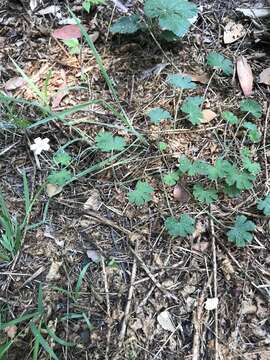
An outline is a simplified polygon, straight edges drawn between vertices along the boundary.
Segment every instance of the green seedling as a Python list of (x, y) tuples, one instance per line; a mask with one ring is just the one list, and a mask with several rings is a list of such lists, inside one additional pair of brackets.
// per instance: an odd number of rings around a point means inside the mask
[(124, 138), (120, 136), (115, 136), (110, 132), (105, 132), (107, 131), (98, 133), (95, 139), (95, 144), (97, 148), (103, 152), (121, 151), (125, 149), (126, 143)]
[(195, 220), (187, 214), (183, 213), (178, 219), (173, 217), (170, 217), (166, 219), (165, 223), (165, 227), (169, 234), (174, 237), (185, 237), (194, 233), (195, 229)]
[(260, 104), (257, 101), (249, 99), (245, 99), (247, 100), (242, 100), (240, 103), (240, 107), (241, 111), (245, 112), (245, 113), (253, 115), (256, 118), (260, 118), (262, 115), (262, 108)]
[(158, 144), (158, 148), (160, 152), (162, 152), (166, 150), (168, 146), (165, 142), (159, 142)]
[(171, 119), (171, 116), (169, 112), (161, 108), (157, 107), (158, 108), (154, 108), (147, 112), (147, 116), (149, 116), (151, 123), (158, 125), (162, 120)]
[(177, 183), (180, 178), (180, 173), (176, 171), (172, 172), (171, 172), (165, 175), (163, 178), (164, 183), (169, 186), (173, 186), (177, 184)]
[(208, 205), (214, 202), (218, 199), (218, 195), (216, 190), (212, 188), (208, 189), (205, 189), (202, 185), (196, 184), (193, 188), (193, 194), (196, 199), (197, 200), (202, 203), (208, 204)]
[(208, 54), (207, 59), (207, 64), (213, 68), (217, 70), (222, 70), (225, 75), (231, 75), (233, 72), (233, 65), (232, 61), (226, 58), (221, 54), (216, 52), (212, 52)]
[(222, 111), (222, 116), (229, 124), (234, 125), (238, 124), (239, 122), (239, 121), (238, 117), (231, 112), (229, 111), (224, 111), (223, 113)]
[(63, 40), (64, 44), (67, 46), (70, 53), (70, 54), (75, 55), (75, 54), (79, 54), (81, 50), (81, 48), (79, 40), (74, 38), (75, 39), (71, 39)]
[(203, 119), (203, 115), (201, 109), (201, 105), (203, 101), (203, 98), (199, 96), (194, 96), (196, 97), (190, 97), (186, 98), (181, 107), (182, 112), (183, 112), (187, 115), (187, 119), (194, 125), (200, 124), (201, 120)]
[[(193, 19), (197, 14), (198, 10), (195, 4), (185, 0), (175, 0), (171, 1), (155, 0), (146, 0), (144, 4), (144, 20), (148, 26), (154, 29), (161, 29), (162, 32), (166, 34), (167, 39), (177, 37), (179, 38), (184, 36), (188, 31), (191, 25)], [(111, 32), (125, 34), (134, 33), (145, 28), (141, 21), (140, 17), (136, 15), (132, 15), (130, 16), (126, 16), (119, 19), (111, 26)]]
[(61, 149), (54, 154), (53, 159), (54, 163), (57, 165), (67, 166), (71, 163), (72, 159), (72, 158), (65, 150)]
[(82, 4), (84, 10), (89, 13), (92, 7), (93, 6), (100, 5), (105, 3), (105, 0), (84, 0)]
[(258, 143), (260, 141), (261, 137), (261, 135), (256, 125), (256, 124), (249, 122), (244, 122), (243, 125), (244, 128), (248, 130), (248, 137), (252, 143)]
[(197, 85), (193, 82), (191, 77), (189, 76), (184, 76), (177, 74), (169, 74), (166, 81), (167, 81), (167, 83), (176, 88), (179, 89), (183, 90), (188, 89), (196, 89)]
[(263, 211), (264, 215), (269, 216), (270, 216), (270, 194), (268, 194), (264, 199), (259, 201), (257, 205), (258, 210), (259, 210)]
[(243, 215), (239, 216), (237, 216), (235, 222), (233, 226), (227, 233), (227, 234), (229, 241), (233, 242), (237, 247), (243, 247), (245, 246), (252, 241), (253, 237), (253, 236), (252, 232), (255, 230), (256, 226), (253, 222), (249, 220)]
[(135, 190), (129, 192), (128, 194), (128, 198), (129, 202), (138, 206), (141, 206), (148, 202), (152, 200), (154, 190), (152, 186), (147, 182), (138, 181), (136, 185)]
[(69, 183), (69, 181), (73, 178), (72, 174), (69, 170), (63, 169), (59, 171), (52, 171), (48, 177), (47, 180), (48, 183), (56, 185), (62, 187)]
[(248, 148), (244, 148), (240, 151), (242, 163), (244, 168), (245, 169), (253, 175), (258, 175), (261, 171), (261, 167), (259, 163), (251, 161), (251, 153), (249, 149)]

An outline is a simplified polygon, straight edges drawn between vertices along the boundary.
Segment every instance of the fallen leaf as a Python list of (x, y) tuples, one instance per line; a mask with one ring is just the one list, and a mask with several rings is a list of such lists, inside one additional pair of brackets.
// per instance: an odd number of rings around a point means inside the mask
[(49, 198), (51, 198), (56, 195), (60, 193), (64, 187), (53, 184), (48, 183), (46, 187), (46, 191)]
[(203, 110), (202, 111), (202, 118), (203, 116), (201, 123), (208, 123), (210, 122), (217, 117), (217, 114), (213, 111), (209, 109), (205, 109)]
[(189, 194), (181, 184), (178, 184), (174, 187), (173, 194), (174, 199), (182, 203), (184, 203), (188, 201), (190, 197)]
[(193, 234), (192, 233), (192, 238), (193, 240), (198, 239), (200, 239), (202, 234), (206, 232), (206, 227), (204, 223), (200, 221), (197, 221), (196, 224), (195, 230)]
[(270, 14), (270, 8), (266, 7), (265, 8), (261, 7), (262, 8), (236, 8), (236, 11), (240, 12), (245, 16), (252, 18), (266, 17), (267, 16)]
[(52, 5), (48, 6), (47, 7), (40, 10), (36, 12), (37, 15), (41, 15), (42, 16), (50, 14), (54, 14), (55, 15), (59, 10), (60, 12), (60, 6)]
[(223, 40), (225, 44), (229, 44), (234, 42), (236, 41), (245, 35), (245, 31), (243, 25), (241, 24), (237, 24), (232, 21), (231, 21), (225, 26), (224, 31)]
[(85, 210), (91, 210), (98, 211), (102, 203), (99, 191), (95, 189), (92, 190), (91, 189), (89, 193), (90, 195), (87, 200), (84, 204), (83, 206)]
[(60, 269), (62, 265), (62, 262), (54, 261), (51, 264), (49, 271), (46, 277), (46, 280), (49, 281), (59, 280), (61, 276), (59, 272)]
[(270, 85), (270, 68), (267, 68), (265, 69), (261, 72), (259, 76), (259, 81), (257, 82), (262, 83), (266, 85)]
[(199, 72), (198, 73), (194, 72), (189, 72), (191, 73), (184, 73), (181, 75), (186, 76), (190, 76), (192, 79), (192, 81), (197, 82), (202, 84), (206, 84), (210, 81), (208, 80), (210, 79), (208, 74)]
[(253, 304), (251, 304), (251, 303), (247, 301), (243, 301), (241, 305), (241, 313), (244, 315), (255, 314), (257, 310), (257, 307)]
[(67, 25), (55, 30), (52, 32), (52, 36), (57, 39), (67, 40), (80, 38), (81, 36), (81, 32), (79, 27), (80, 26), (71, 24), (72, 25)]
[(205, 309), (209, 311), (217, 309), (218, 303), (218, 298), (214, 297), (216, 298), (208, 298), (206, 301), (205, 305)]
[(56, 110), (59, 106), (64, 97), (68, 94), (68, 91), (64, 88), (66, 88), (66, 83), (64, 83), (59, 86), (59, 89), (56, 94), (52, 101), (52, 110)]
[(101, 257), (97, 252), (96, 250), (87, 250), (87, 257), (93, 261), (93, 262), (98, 263), (101, 261)]
[(232, 264), (229, 258), (228, 257), (224, 257), (226, 258), (222, 261), (222, 263), (221, 267), (226, 279), (229, 280), (231, 279), (231, 275), (235, 272)]
[(248, 60), (244, 57), (242, 56), (237, 59), (237, 71), (239, 82), (245, 96), (249, 96), (252, 94), (253, 82), (253, 76), (251, 68), (247, 61)]
[(4, 331), (10, 339), (14, 339), (15, 335), (16, 337), (17, 331), (17, 326), (13, 325), (5, 327)]
[(10, 79), (5, 83), (5, 90), (8, 91), (15, 90), (15, 89), (23, 87), (26, 83), (24, 79), (21, 77), (14, 77)]
[(157, 320), (158, 322), (164, 330), (167, 330), (173, 332), (175, 331), (175, 328), (172, 322), (169, 312), (166, 310), (162, 312), (157, 316)]
[(209, 245), (209, 242), (202, 241), (202, 242), (197, 243), (192, 246), (192, 250), (194, 250), (200, 252), (204, 252), (208, 249)]

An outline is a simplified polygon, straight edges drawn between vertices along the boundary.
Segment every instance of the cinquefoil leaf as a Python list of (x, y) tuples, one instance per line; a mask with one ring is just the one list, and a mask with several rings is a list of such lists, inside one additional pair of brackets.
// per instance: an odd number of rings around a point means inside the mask
[(171, 236), (176, 237), (178, 236), (183, 237), (194, 234), (195, 228), (195, 220), (189, 216), (190, 215), (184, 213), (178, 219), (173, 217), (170, 217), (166, 219), (165, 223), (165, 227)]
[(239, 216), (237, 216), (234, 224), (232, 228), (227, 233), (227, 234), (229, 241), (233, 242), (236, 246), (240, 247), (244, 247), (245, 246), (252, 241), (253, 237), (253, 236), (252, 232), (255, 230), (256, 226), (253, 222), (249, 220), (243, 215)]
[(104, 152), (118, 151), (122, 151), (125, 147), (126, 143), (124, 138), (119, 136), (113, 136), (113, 134), (105, 131), (106, 132), (102, 132), (98, 133), (95, 139), (96, 145), (97, 148)]
[(152, 200), (152, 194), (154, 191), (154, 189), (150, 186), (148, 182), (146, 182), (138, 181), (136, 185), (135, 190), (129, 192), (128, 195), (128, 200), (138, 206), (144, 205), (146, 203)]
[(209, 65), (214, 68), (222, 70), (226, 75), (229, 75), (233, 73), (233, 65), (232, 61), (226, 58), (221, 54), (216, 52), (212, 52), (208, 54), (207, 61), (208, 65)]

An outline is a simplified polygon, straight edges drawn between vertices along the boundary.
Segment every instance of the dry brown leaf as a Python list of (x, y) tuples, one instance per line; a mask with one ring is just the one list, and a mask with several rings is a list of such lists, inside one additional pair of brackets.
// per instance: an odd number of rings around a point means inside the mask
[(53, 31), (52, 34), (53, 37), (57, 39), (67, 40), (80, 38), (81, 37), (81, 33), (80, 28), (78, 25), (67, 25)]
[(5, 83), (5, 90), (9, 91), (14, 90), (18, 88), (20, 88), (24, 86), (26, 82), (25, 81), (22, 77), (14, 77), (10, 79)]
[(173, 194), (174, 199), (182, 203), (184, 203), (188, 201), (189, 199), (189, 194), (181, 184), (178, 184), (174, 187)]
[(260, 73), (259, 78), (259, 83), (262, 83), (266, 85), (270, 85), (270, 68), (267, 68), (265, 69)]
[(245, 96), (249, 96), (252, 94), (253, 82), (253, 76), (251, 68), (247, 61), (247, 59), (243, 56), (242, 56), (237, 59), (237, 71), (239, 82)]
[(195, 244), (192, 246), (192, 250), (198, 251), (200, 252), (204, 252), (208, 249), (209, 245), (209, 242), (204, 241), (200, 241), (202, 242), (199, 242)]
[(46, 187), (46, 191), (49, 198), (50, 198), (56, 195), (62, 191), (62, 187), (57, 185), (48, 183)]
[(49, 271), (46, 277), (46, 280), (49, 281), (59, 280), (61, 276), (59, 272), (60, 269), (62, 265), (62, 262), (54, 261), (51, 264)]
[(87, 200), (84, 204), (83, 206), (85, 210), (91, 210), (98, 211), (102, 203), (99, 191), (95, 189), (92, 190), (91, 189), (89, 193), (90, 195)]
[(202, 114), (203, 118), (201, 122), (202, 123), (208, 123), (210, 122), (217, 117), (217, 114), (213, 111), (209, 109), (204, 109), (203, 111), (202, 109)]
[(10, 339), (14, 339), (15, 335), (16, 337), (17, 331), (17, 327), (18, 326), (13, 325), (6, 327), (4, 330), (4, 331)]
[(236, 41), (245, 35), (245, 31), (243, 25), (241, 24), (237, 24), (232, 21), (231, 21), (225, 26), (224, 31), (223, 39), (225, 44), (229, 44), (234, 42)]
[(175, 328), (172, 322), (169, 312), (166, 310), (162, 312), (157, 316), (157, 320), (158, 322), (164, 330), (167, 330), (173, 332), (175, 331)]
[(204, 73), (199, 73), (191, 72), (189, 73), (183, 73), (183, 76), (188, 76), (192, 78), (192, 81), (197, 82), (203, 84), (207, 84), (209, 82), (209, 78), (210, 79), (208, 74)]

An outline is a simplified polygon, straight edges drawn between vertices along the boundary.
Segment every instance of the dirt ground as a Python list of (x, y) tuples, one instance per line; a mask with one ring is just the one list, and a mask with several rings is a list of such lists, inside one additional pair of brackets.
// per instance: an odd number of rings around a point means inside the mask
[[(135, 141), (123, 156), (64, 187), (58, 195), (49, 198), (45, 190), (41, 191), (28, 220), (29, 227), (18, 255), (13, 260), (0, 262), (0, 346), (12, 338), (12, 346), (2, 359), (34, 359), (35, 338), (27, 320), (15, 325), (15, 335), (1, 329), (1, 324), (36, 311), (41, 297), (45, 313), (42, 323), (34, 322), (59, 359), (123, 359), (270, 360), (270, 287), (269, 218), (258, 211), (255, 203), (268, 192), (269, 133), (268, 129), (269, 87), (256, 80), (262, 70), (270, 66), (270, 50), (266, 20), (243, 17), (235, 9), (243, 6), (244, 1), (196, 1), (200, 8), (199, 18), (186, 37), (175, 43), (156, 42), (148, 35), (117, 36), (108, 31), (110, 23), (122, 14), (110, 1), (87, 14), (78, 0), (69, 3), (70, 8), (82, 22), (89, 34), (96, 34), (95, 45), (109, 74), (116, 84), (122, 106), (132, 121), (134, 128), (147, 139), (147, 146)], [(225, 110), (237, 111), (243, 95), (235, 74), (232, 78), (217, 75), (208, 83), (212, 71), (204, 63), (209, 51), (217, 51), (234, 60), (243, 54), (250, 63), (255, 81), (252, 97), (263, 105), (264, 115), (256, 122), (262, 134), (262, 141), (252, 146), (262, 170), (252, 190), (245, 191), (236, 199), (225, 195), (211, 206), (198, 204), (193, 198), (190, 190), (195, 180), (188, 177), (180, 180), (185, 199), (176, 200), (172, 188), (164, 186), (160, 180), (160, 175), (174, 169), (180, 154), (212, 162), (224, 152), (225, 144), (232, 141), (231, 157), (237, 157), (236, 153), (243, 143), (226, 126), (220, 115), (208, 123), (193, 127), (184, 120), (175, 130), (168, 122), (161, 127), (150, 124), (145, 115), (146, 110), (154, 106), (164, 107), (174, 113), (177, 106), (174, 93), (165, 81), (168, 74), (176, 72), (202, 74), (205, 80), (191, 95), (204, 95), (207, 84), (206, 107), (218, 114)], [(57, 112), (93, 99), (103, 99), (108, 105), (114, 103), (91, 50), (84, 44), (81, 55), (71, 55), (63, 44), (51, 36), (53, 30), (63, 25), (69, 16), (65, 1), (41, 1), (33, 13), (28, 1), (3, 1), (0, 11), (0, 85), (3, 92), (8, 80), (18, 75), (12, 60), (42, 88), (51, 69), (47, 93), (53, 94), (63, 82), (72, 88), (59, 104)], [(1, 188), (11, 214), (20, 219), (23, 215), (23, 171), (27, 175), (32, 195), (38, 191), (53, 168), (52, 155), (59, 147), (68, 143), (68, 151), (73, 156), (72, 172), (76, 174), (108, 158), (106, 154), (93, 150), (93, 140), (98, 131), (113, 126), (114, 133), (134, 142), (134, 135), (126, 132), (114, 115), (98, 103), (70, 114), (66, 125), (58, 119), (28, 129), (3, 126), (12, 120), (34, 123), (43, 116), (35, 107), (23, 103), (6, 106), (3, 102), (0, 106), (0, 168)], [(237, 214), (243, 214), (257, 224), (253, 242), (245, 248), (236, 248), (225, 236), (226, 230)], [(173, 238), (164, 230), (164, 219), (171, 214), (187, 212), (196, 218), (196, 232), (187, 238)], [(128, 202), (127, 193), (140, 179), (147, 180), (155, 189), (153, 201), (146, 206), (136, 207)], [(247, 32), (243, 38), (231, 44), (223, 45), (223, 29), (230, 19), (242, 24)], [(50, 139), (50, 150), (40, 156), (40, 169), (29, 147), (37, 137)], [(8, 95), (30, 101), (37, 100), (31, 90), (20, 87), (9, 91)], [(206, 300), (215, 297), (219, 299), (217, 308), (211, 312), (205, 309)], [(49, 326), (58, 337), (76, 345), (58, 344), (46, 331)], [(39, 15), (39, 11), (51, 5), (59, 6), (57, 14)], [(166, 142), (169, 146), (163, 155), (156, 147), (158, 141)], [(37, 359), (50, 359), (42, 345), (38, 350)], [(128, 1), (131, 11), (141, 6), (142, 1)], [(84, 276), (79, 280), (83, 269), (87, 269)]]

